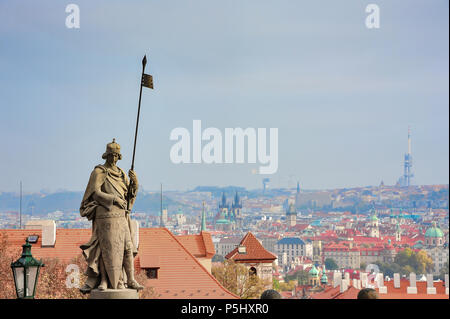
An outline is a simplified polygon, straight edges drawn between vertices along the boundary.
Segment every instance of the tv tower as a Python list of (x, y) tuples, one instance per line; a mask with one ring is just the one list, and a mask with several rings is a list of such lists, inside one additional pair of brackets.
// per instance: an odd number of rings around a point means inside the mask
[(404, 159), (404, 165), (403, 186), (409, 187), (411, 184), (411, 179), (413, 176), (412, 169), (412, 165), (411, 144), (411, 131), (409, 125), (408, 128), (408, 152), (405, 154)]

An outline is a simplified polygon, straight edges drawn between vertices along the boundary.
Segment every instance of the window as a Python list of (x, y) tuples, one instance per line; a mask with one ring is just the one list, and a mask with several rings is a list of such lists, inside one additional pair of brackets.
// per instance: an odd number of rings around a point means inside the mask
[(147, 277), (147, 278), (152, 279), (157, 279), (158, 277), (158, 268), (149, 268), (145, 269)]
[(40, 235), (31, 235), (27, 237), (29, 238), (28, 239), (29, 243), (37, 243), (39, 236)]

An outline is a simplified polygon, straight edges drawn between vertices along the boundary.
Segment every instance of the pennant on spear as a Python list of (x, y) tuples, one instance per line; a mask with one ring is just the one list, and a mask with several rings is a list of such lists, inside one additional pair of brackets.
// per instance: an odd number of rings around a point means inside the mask
[[(146, 55), (144, 55), (144, 57), (142, 61), (142, 73), (141, 77), (140, 90), (138, 106), (135, 135), (133, 153), (132, 159), (131, 170), (134, 170), (134, 163), (136, 146), (138, 129), (139, 121), (140, 109), (141, 105), (142, 89), (143, 86), (148, 88), (153, 89), (153, 78), (150, 74), (145, 74), (145, 67), (147, 62)], [(131, 180), (130, 179), (130, 184), (128, 189), (127, 204), (127, 210), (129, 210), (129, 206), (131, 194), (132, 185), (133, 181)]]

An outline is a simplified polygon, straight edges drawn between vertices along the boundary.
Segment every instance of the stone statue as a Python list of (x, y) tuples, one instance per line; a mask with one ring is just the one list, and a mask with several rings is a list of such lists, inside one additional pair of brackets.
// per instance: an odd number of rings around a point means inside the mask
[(106, 151), (101, 157), (107, 161), (102, 165), (97, 165), (92, 172), (80, 206), (80, 215), (92, 221), (92, 235), (89, 242), (80, 246), (88, 265), (86, 273), (88, 277), (84, 285), (80, 290), (83, 293), (87, 293), (96, 288), (101, 291), (108, 289), (124, 289), (128, 288), (140, 290), (144, 288), (134, 278), (134, 265), (133, 260), (137, 252), (134, 233), (129, 214), (136, 198), (138, 186), (137, 176), (133, 170), (129, 170), (130, 184), (124, 171), (116, 166), (116, 162), (122, 158), (119, 145), (114, 140), (107, 144)]

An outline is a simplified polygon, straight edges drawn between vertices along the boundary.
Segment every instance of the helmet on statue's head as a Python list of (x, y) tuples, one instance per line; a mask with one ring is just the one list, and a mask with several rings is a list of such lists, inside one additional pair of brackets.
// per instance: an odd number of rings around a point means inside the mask
[(122, 158), (122, 156), (120, 152), (120, 146), (119, 144), (115, 142), (115, 138), (114, 137), (112, 142), (107, 144), (105, 153), (102, 155), (102, 159), (106, 159), (108, 154), (116, 154), (118, 155), (118, 159), (121, 160)]

